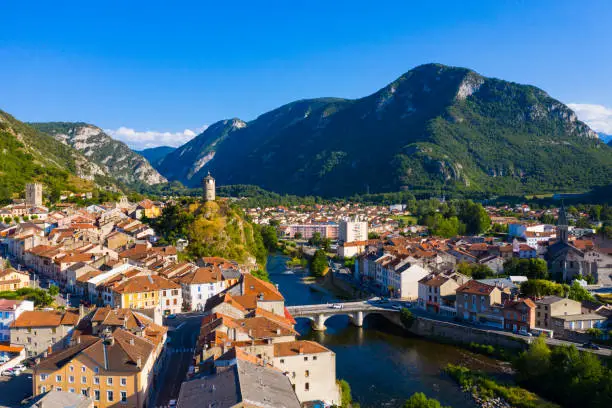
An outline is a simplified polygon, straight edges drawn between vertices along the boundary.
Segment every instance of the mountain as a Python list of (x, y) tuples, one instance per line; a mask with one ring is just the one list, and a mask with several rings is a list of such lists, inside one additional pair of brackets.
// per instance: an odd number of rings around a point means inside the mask
[(443, 190), (469, 193), (518, 194), (538, 192), (577, 191), (604, 184), (612, 178), (612, 152), (587, 125), (578, 120), (573, 111), (538, 88), (486, 77), (468, 69), (428, 64), (414, 68), (377, 92), (359, 99), (322, 98), (296, 101), (264, 114), (248, 123), (235, 119), (218, 122), (164, 159), (158, 168), (169, 180), (178, 180), (190, 186), (197, 186), (205, 172), (211, 171), (218, 184), (252, 184), (281, 193), (345, 196), (357, 193), (396, 191), (406, 189), (439, 193)]
[(598, 135), (601, 140), (605, 143), (610, 143), (608, 142), (612, 141), (612, 135), (610, 135), (600, 132), (598, 132)]
[(40, 131), (50, 135), (62, 143), (72, 147), (79, 151), (91, 161), (103, 168), (110, 176), (126, 184), (136, 184), (141, 183), (149, 185), (162, 183), (167, 181), (162, 175), (158, 173), (144, 157), (134, 152), (124, 143), (113, 139), (100, 128), (86, 123), (76, 122), (49, 122), (45, 123), (31, 123), (30, 125)]
[(16, 119), (7, 113), (0, 110), (0, 202), (6, 202), (16, 194), (23, 193), (26, 183), (36, 181), (43, 183), (45, 187), (45, 193), (58, 196), (62, 190), (81, 191), (89, 191), (94, 188), (94, 183), (102, 185), (112, 185), (105, 172), (100, 166), (91, 162), (83, 155), (77, 151), (57, 141), (52, 137)]
[(238, 119), (230, 119), (217, 122), (210, 126), (203, 132), (182, 146), (178, 148), (166, 156), (156, 164), (156, 168), (170, 180), (179, 180), (185, 184), (195, 186), (199, 184), (203, 175), (202, 168), (211, 160), (215, 157), (216, 148), (224, 142), (228, 136), (235, 131), (246, 127), (246, 123)]
[(156, 167), (156, 163), (162, 159), (167, 155), (177, 149), (175, 147), (165, 146), (157, 146), (159, 147), (147, 148), (139, 151), (135, 150), (136, 153), (146, 158), (153, 167)]

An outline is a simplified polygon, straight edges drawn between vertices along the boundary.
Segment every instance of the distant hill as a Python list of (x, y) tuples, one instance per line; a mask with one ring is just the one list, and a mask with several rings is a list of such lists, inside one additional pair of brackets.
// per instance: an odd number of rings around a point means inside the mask
[(6, 202), (16, 194), (23, 194), (26, 183), (35, 181), (43, 183), (45, 187), (45, 194), (58, 197), (61, 191), (66, 190), (77, 191), (90, 191), (94, 188), (94, 184), (107, 185), (113, 185), (107, 173), (99, 166), (74, 149), (61, 143), (53, 138), (22, 122), (5, 112), (0, 110), (0, 202)]
[(360, 99), (321, 98), (297, 101), (266, 113), (247, 123), (238, 119), (219, 121), (163, 159), (158, 166), (159, 171), (170, 180), (177, 180), (189, 186), (197, 186), (205, 173), (211, 171), (218, 184), (250, 184), (281, 193), (345, 196), (368, 192), (373, 193), (404, 190), (433, 192), (452, 191), (461, 193), (512, 194), (576, 191), (606, 184), (612, 177), (612, 150), (565, 105), (538, 88), (485, 77), (469, 69), (428, 64), (414, 68), (377, 92)]
[(606, 143), (608, 143), (612, 141), (612, 135), (604, 134), (606, 133), (599, 132), (598, 135), (600, 139)]
[(167, 181), (162, 175), (157, 172), (145, 158), (131, 150), (125, 143), (112, 138), (101, 129), (93, 125), (80, 122), (49, 122), (45, 123), (31, 123), (30, 125), (43, 132), (52, 136), (59, 141), (78, 150), (90, 160), (105, 170), (107, 174), (120, 181), (127, 184), (136, 184), (141, 183), (149, 185), (162, 183)]
[(156, 167), (156, 163), (162, 159), (167, 155), (177, 149), (175, 147), (165, 146), (159, 146), (157, 147), (149, 148), (138, 151), (139, 150), (133, 150), (138, 154), (146, 158), (153, 167)]

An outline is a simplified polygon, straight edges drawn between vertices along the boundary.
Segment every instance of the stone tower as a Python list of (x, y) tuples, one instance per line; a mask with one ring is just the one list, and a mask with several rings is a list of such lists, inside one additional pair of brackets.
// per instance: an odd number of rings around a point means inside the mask
[(568, 222), (565, 207), (562, 202), (559, 212), (557, 224), (557, 237), (559, 241), (568, 244)]
[(42, 194), (43, 188), (42, 184), (38, 183), (27, 183), (26, 186), (26, 205), (33, 207), (39, 207), (43, 205)]
[(209, 171), (207, 176), (203, 178), (203, 183), (204, 195), (203, 197), (205, 202), (214, 201), (215, 201), (216, 193), (215, 180), (211, 175)]

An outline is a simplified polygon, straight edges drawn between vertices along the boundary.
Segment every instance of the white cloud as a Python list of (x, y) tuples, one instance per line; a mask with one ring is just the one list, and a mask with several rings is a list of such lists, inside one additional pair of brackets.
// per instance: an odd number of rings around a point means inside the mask
[(122, 126), (117, 129), (105, 129), (104, 131), (113, 138), (125, 142), (131, 148), (138, 150), (146, 148), (161, 146), (168, 146), (177, 147), (185, 143), (206, 129), (207, 125), (196, 129), (187, 129), (177, 132), (141, 131)]
[(612, 109), (602, 105), (592, 104), (583, 104), (571, 103), (567, 105), (575, 111), (579, 119), (589, 125), (593, 130), (607, 134), (612, 134)]

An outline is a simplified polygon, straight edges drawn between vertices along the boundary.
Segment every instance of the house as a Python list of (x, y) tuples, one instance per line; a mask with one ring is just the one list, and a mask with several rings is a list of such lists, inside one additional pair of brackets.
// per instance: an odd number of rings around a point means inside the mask
[(586, 314), (560, 315), (551, 318), (552, 324), (552, 329), (558, 337), (564, 338), (571, 337), (571, 334), (566, 332), (581, 332), (583, 333), (592, 328), (606, 328), (607, 317), (594, 313), (590, 313)]
[(200, 267), (193, 271), (189, 272), (174, 281), (181, 285), (183, 298), (187, 309), (192, 311), (197, 310), (199, 311), (204, 310), (207, 300), (237, 283), (241, 275), (225, 277), (221, 269), (213, 267)]
[(83, 394), (79, 393), (74, 393), (66, 391), (57, 391), (53, 390), (43, 394), (39, 394), (37, 398), (35, 398), (29, 408), (64, 408), (68, 407), (73, 408), (94, 408), (94, 401)]
[(5, 291), (14, 291), (21, 288), (29, 287), (30, 283), (30, 278), (28, 273), (23, 271), (19, 271), (12, 268), (8, 268), (0, 271), (0, 292)]
[(509, 300), (505, 302), (503, 306), (504, 326), (505, 329), (515, 332), (527, 333), (536, 327), (536, 304), (530, 299), (517, 299), (515, 300)]
[(243, 359), (235, 359), (235, 363), (226, 368), (219, 370), (213, 375), (199, 377), (183, 382), (181, 386), (177, 403), (177, 408), (190, 408), (198, 406), (205, 407), (233, 407), (266, 408), (270, 407), (287, 408), (301, 408), (301, 404), (292, 387), (290, 380), (281, 371), (266, 365)]
[(460, 285), (457, 280), (443, 274), (431, 274), (418, 281), (419, 286), (418, 305), (422, 309), (437, 313), (453, 316), (456, 314), (455, 299), (456, 301), (456, 290)]
[(144, 217), (149, 218), (158, 218), (161, 214), (161, 208), (152, 201), (148, 199), (146, 199), (139, 202), (134, 212), (135, 218), (140, 219), (144, 216)]
[(10, 342), (10, 326), (24, 311), (34, 311), (34, 302), (27, 300), (16, 300), (0, 299), (0, 342)]
[(473, 280), (471, 280), (456, 289), (456, 301), (457, 317), (466, 321), (476, 322), (495, 327), (503, 328), (503, 315), (501, 312), (501, 291), (497, 286), (489, 285)]
[(113, 300), (113, 304), (121, 308), (140, 309), (159, 309), (164, 315), (180, 313), (183, 305), (181, 286), (176, 283), (157, 275), (142, 275), (129, 278), (116, 286), (111, 288)]
[(297, 340), (288, 342), (277, 343), (273, 344), (274, 352), (273, 365), (284, 373), (289, 379), (298, 398), (301, 403), (309, 401), (323, 401), (327, 404), (341, 406), (341, 400), (336, 382), (336, 360), (335, 353), (318, 343), (311, 341)]
[(526, 259), (537, 258), (537, 251), (535, 247), (532, 247), (526, 244), (519, 244), (518, 248), (518, 252), (517, 254), (520, 259)]
[(540, 299), (536, 299), (536, 327), (551, 330), (553, 329), (552, 318), (556, 317), (581, 314), (582, 308), (581, 303), (567, 298), (563, 298), (556, 296), (546, 296)]
[(33, 357), (49, 350), (60, 350), (66, 347), (69, 343), (69, 338), (74, 328), (80, 320), (80, 314), (69, 311), (66, 312), (33, 310), (35, 311), (23, 311), (10, 325), (10, 342), (11, 346), (24, 346), (27, 357)]

